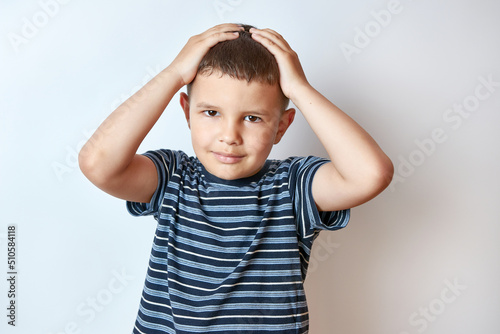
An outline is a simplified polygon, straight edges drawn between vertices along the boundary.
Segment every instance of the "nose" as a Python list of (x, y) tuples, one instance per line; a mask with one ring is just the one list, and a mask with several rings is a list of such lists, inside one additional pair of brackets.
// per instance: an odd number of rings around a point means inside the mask
[(222, 142), (226, 143), (228, 145), (240, 145), (242, 142), (241, 130), (237, 122), (227, 121), (225, 121), (221, 126), (220, 134), (219, 137), (219, 141)]

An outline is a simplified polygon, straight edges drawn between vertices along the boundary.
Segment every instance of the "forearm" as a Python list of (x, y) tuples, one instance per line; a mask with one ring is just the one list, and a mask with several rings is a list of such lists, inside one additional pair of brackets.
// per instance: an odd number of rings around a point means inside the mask
[(130, 164), (139, 146), (161, 115), (172, 98), (183, 85), (178, 76), (170, 68), (166, 68), (120, 106), (103, 122), (81, 150), (79, 158), (82, 170), (85, 174), (98, 173), (104, 177), (122, 172)]
[(302, 113), (324, 147), (336, 170), (345, 181), (358, 183), (375, 182), (387, 182), (392, 172), (392, 163), (374, 140), (360, 125), (308, 84), (304, 84), (297, 89), (292, 97), (294, 103)]

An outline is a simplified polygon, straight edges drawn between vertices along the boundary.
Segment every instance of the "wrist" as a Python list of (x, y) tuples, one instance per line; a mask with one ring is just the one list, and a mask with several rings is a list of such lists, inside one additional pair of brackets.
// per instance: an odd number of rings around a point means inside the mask
[(307, 100), (307, 97), (312, 95), (315, 90), (306, 80), (305, 82), (301, 82), (294, 85), (292, 89), (291, 88), (288, 97), (292, 103), (298, 107), (299, 107), (299, 104), (303, 103), (303, 101)]
[(176, 66), (171, 64), (159, 73), (157, 77), (158, 79), (161, 83), (165, 83), (170, 86), (170, 87), (176, 91), (180, 90), (181, 88), (187, 84), (184, 79), (183, 77), (176, 67)]

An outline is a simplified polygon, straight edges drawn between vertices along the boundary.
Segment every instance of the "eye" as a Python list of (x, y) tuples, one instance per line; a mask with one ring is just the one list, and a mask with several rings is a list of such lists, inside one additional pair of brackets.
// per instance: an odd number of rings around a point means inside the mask
[(249, 116), (245, 116), (245, 120), (249, 121), (250, 122), (257, 123), (255, 122), (260, 122), (262, 119), (259, 117), (251, 115), (247, 115)]
[(212, 110), (206, 110), (202, 112), (204, 113), (204, 114), (210, 117), (214, 117), (219, 115), (220, 114), (216, 111)]

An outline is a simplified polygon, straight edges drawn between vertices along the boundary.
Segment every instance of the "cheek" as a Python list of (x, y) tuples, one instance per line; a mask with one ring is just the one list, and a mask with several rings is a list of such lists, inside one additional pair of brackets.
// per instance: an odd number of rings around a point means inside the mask
[(211, 128), (205, 124), (201, 124), (197, 122), (193, 122), (192, 121), (190, 130), (191, 132), (191, 137), (193, 144), (200, 145), (206, 144), (206, 143), (210, 141), (211, 135)]
[(264, 151), (269, 151), (274, 144), (274, 140), (277, 132), (272, 129), (267, 128), (265, 129), (261, 129), (261, 131), (257, 131), (252, 133), (248, 138), (250, 142), (250, 146), (257, 150)]

